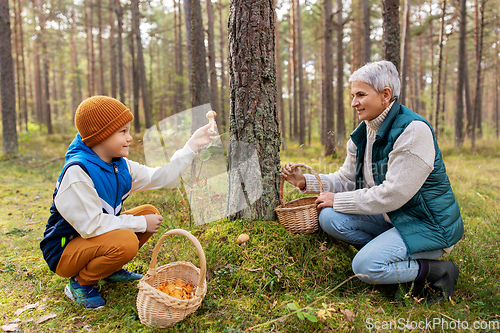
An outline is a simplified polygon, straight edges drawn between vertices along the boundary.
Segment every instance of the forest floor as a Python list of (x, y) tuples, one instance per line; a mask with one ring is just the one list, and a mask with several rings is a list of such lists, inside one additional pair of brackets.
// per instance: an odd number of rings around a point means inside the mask
[[(125, 203), (128, 208), (147, 202), (158, 207), (165, 220), (161, 229), (139, 252), (138, 256), (125, 267), (144, 274), (149, 267), (153, 248), (162, 234), (170, 228), (182, 228), (194, 234), (203, 246), (207, 265), (207, 294), (198, 310), (170, 329), (174, 332), (384, 332), (406, 331), (423, 332), (500, 332), (500, 211), (500, 142), (481, 140), (473, 153), (467, 146), (459, 150), (454, 149), (451, 141), (444, 140), (440, 142), (451, 183), (464, 218), (465, 236), (446, 257), (460, 266), (460, 276), (452, 301), (427, 306), (411, 285), (372, 286), (352, 277), (351, 260), (357, 252), (353, 247), (331, 239), (321, 231), (311, 234), (291, 234), (275, 221), (222, 220), (199, 226), (193, 225), (189, 207), (182, 190), (166, 189), (134, 194)], [(72, 137), (68, 135), (41, 136), (31, 133), (20, 137), (20, 155), (0, 160), (0, 324), (3, 330), (14, 329), (23, 332), (159, 332), (164, 331), (143, 325), (139, 321), (136, 305), (137, 283), (108, 284), (101, 287), (101, 293), (108, 303), (102, 310), (87, 310), (69, 301), (63, 293), (67, 280), (52, 273), (44, 262), (39, 246), (48, 216), (55, 184), (64, 161), (62, 157)], [(306, 163), (320, 173), (335, 171), (343, 162), (345, 150), (340, 148), (335, 157), (323, 158), (320, 145), (300, 147), (292, 143), (281, 154), (282, 165), (288, 162)], [(158, 258), (158, 266), (183, 260), (199, 265), (200, 261), (193, 245), (181, 236), (167, 238), (162, 246)], [(250, 239), (244, 247), (238, 246), (234, 240), (241, 233), (249, 233)], [(142, 151), (135, 139), (130, 158), (141, 161)], [(287, 189), (286, 199), (297, 197), (298, 193)]]

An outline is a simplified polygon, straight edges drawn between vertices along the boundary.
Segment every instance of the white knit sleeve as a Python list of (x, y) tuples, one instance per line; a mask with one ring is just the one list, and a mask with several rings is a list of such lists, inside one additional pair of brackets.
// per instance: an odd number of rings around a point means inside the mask
[[(347, 145), (347, 155), (343, 165), (334, 173), (324, 174), (319, 174), (325, 192), (332, 192), (336, 193), (348, 191), (353, 191), (355, 188), (356, 152), (356, 147), (352, 140), (348, 140)], [(306, 189), (303, 193), (312, 194), (319, 193), (320, 189), (319, 184), (315, 176), (311, 174), (305, 174), (306, 182)], [(330, 165), (331, 168), (336, 168), (336, 165)]]
[(57, 195), (54, 200), (55, 206), (63, 218), (80, 234), (82, 238), (89, 238), (101, 235), (110, 231), (120, 229), (129, 230), (135, 232), (145, 232), (147, 225), (145, 217), (141, 216), (135, 216), (123, 214), (119, 216), (104, 213), (101, 202), (91, 178), (77, 164), (68, 168), (59, 186)]
[(334, 201), (334, 210), (340, 212), (354, 214), (378, 214), (390, 212), (399, 208), (407, 202), (416, 194), (432, 171), (435, 157), (434, 141), (432, 133), (428, 125), (420, 121), (413, 121), (398, 138), (394, 144), (393, 149), (389, 155), (388, 168), (385, 181), (381, 184), (370, 188), (336, 194)]

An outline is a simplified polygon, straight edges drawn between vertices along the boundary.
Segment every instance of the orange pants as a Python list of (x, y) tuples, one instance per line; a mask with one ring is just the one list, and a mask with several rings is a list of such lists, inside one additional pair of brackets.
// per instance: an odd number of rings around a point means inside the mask
[[(78, 236), (69, 242), (62, 255), (56, 269), (56, 274), (62, 277), (77, 277), (78, 282), (82, 285), (96, 284), (100, 280), (110, 275), (119, 270), (127, 263), (135, 257), (138, 251), (143, 245), (154, 233), (137, 233), (127, 230), (115, 230), (89, 239), (84, 239)], [(141, 216), (151, 214), (159, 214), (158, 210), (152, 205), (142, 205), (124, 212), (121, 214), (128, 214), (136, 216)]]

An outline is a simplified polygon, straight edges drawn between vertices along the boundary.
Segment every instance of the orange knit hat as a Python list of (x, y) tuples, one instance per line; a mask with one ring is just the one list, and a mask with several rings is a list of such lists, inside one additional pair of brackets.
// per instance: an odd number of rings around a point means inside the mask
[(93, 96), (83, 101), (76, 110), (75, 119), (75, 124), (77, 129), (81, 136), (83, 141), (88, 147), (92, 147), (102, 142), (125, 124), (133, 120), (133, 115), (127, 107), (119, 101), (113, 98), (105, 96)]

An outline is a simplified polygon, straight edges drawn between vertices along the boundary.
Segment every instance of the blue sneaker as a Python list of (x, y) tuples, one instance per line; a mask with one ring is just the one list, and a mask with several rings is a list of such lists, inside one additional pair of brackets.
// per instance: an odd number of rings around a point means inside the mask
[(138, 274), (133, 272), (131, 272), (125, 269), (120, 269), (120, 270), (107, 277), (102, 280), (105, 282), (124, 282), (140, 280), (143, 276), (142, 274)]
[(76, 278), (70, 278), (69, 282), (66, 286), (64, 291), (66, 296), (78, 304), (84, 306), (85, 308), (96, 309), (102, 308), (107, 302), (101, 297), (99, 293), (97, 284), (89, 285), (80, 285)]

